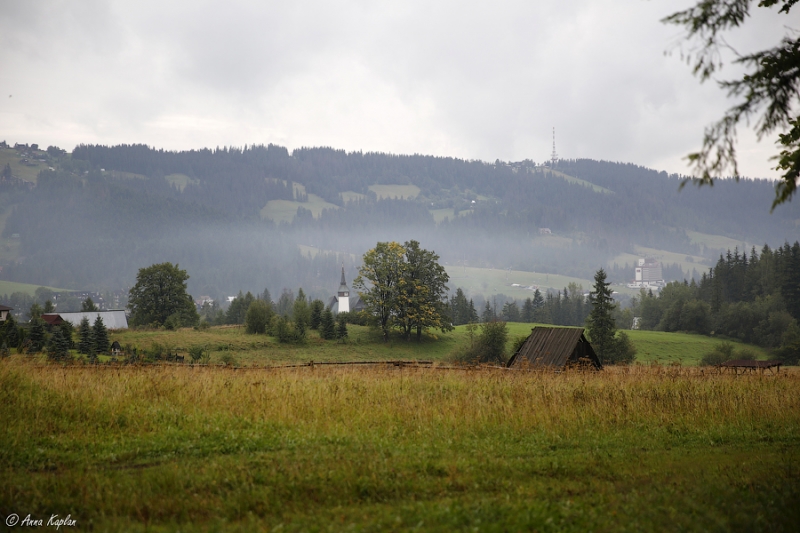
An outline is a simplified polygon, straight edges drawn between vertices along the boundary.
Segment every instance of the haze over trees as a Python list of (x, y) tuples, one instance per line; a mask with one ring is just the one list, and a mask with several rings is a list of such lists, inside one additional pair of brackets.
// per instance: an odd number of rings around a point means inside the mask
[[(105, 146), (83, 145), (53, 161), (53, 170), (43, 171), (33, 189), (6, 184), (0, 190), (0, 210), (8, 216), (1, 237), (15, 243), (19, 253), (0, 258), (4, 279), (68, 288), (126, 289), (134, 283), (137, 264), (179, 263), (191, 271), (190, 292), (216, 299), (239, 292), (269, 290), (278, 295), (283, 287), (304, 287), (313, 298), (328, 298), (344, 262), (348, 280), (355, 277), (358, 258), (376, 242), (418, 240), (424, 248), (437, 250), (444, 266), (457, 264), (566, 274), (589, 280), (598, 266), (640, 245), (714, 260), (719, 251), (697, 242), (688, 230), (777, 246), (796, 236), (797, 205), (785, 204), (770, 215), (767, 206), (774, 195), (773, 185), (764, 181), (720, 182), (712, 189), (678, 191), (682, 178), (628, 164), (563, 159), (554, 170), (531, 161), (490, 163), (442, 157), (353, 152), (323, 148), (286, 149), (275, 145), (171, 152), (139, 145)], [(541, 228), (551, 229), (553, 238), (538, 235)], [(289, 218), (270, 219), (282, 208)], [(681, 279), (688, 274), (677, 270), (673, 279)], [(54, 226), (70, 228), (68, 232), (53, 231)]]

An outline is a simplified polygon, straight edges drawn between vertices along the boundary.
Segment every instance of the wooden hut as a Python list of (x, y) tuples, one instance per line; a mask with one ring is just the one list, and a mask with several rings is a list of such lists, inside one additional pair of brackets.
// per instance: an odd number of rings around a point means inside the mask
[(507, 365), (510, 368), (522, 368), (548, 370), (563, 370), (569, 367), (586, 367), (599, 370), (603, 367), (597, 355), (584, 335), (584, 328), (535, 327), (520, 349), (512, 356)]

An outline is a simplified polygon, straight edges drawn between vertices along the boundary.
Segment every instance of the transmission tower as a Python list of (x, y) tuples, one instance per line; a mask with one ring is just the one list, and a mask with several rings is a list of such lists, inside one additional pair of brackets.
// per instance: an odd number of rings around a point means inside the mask
[(551, 168), (555, 166), (558, 160), (558, 155), (556, 151), (555, 138), (555, 129), (553, 126), (553, 141), (551, 157)]

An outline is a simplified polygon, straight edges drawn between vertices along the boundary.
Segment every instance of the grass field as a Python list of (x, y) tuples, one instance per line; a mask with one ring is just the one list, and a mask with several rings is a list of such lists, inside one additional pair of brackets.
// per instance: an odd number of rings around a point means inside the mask
[[(454, 288), (459, 287), (473, 294), (481, 294), (490, 299), (493, 294), (501, 293), (522, 300), (533, 296), (533, 291), (523, 288), (530, 286), (537, 286), (541, 292), (545, 293), (547, 288), (552, 288), (560, 290), (568, 286), (571, 281), (582, 285), (584, 289), (591, 289), (593, 282), (589, 280), (553, 274), (527, 272), (523, 271), (456, 266), (449, 265), (445, 267), (450, 277), (449, 286)], [(521, 286), (514, 288), (513, 283)]]
[(298, 207), (302, 207), (311, 211), (314, 217), (319, 217), (321, 213), (324, 209), (337, 209), (340, 207), (326, 201), (317, 195), (312, 194), (308, 194), (308, 202), (301, 202), (285, 200), (274, 200), (268, 201), (264, 208), (260, 211), (262, 219), (270, 219), (277, 223), (280, 222), (291, 222), (296, 215)]
[(30, 165), (26, 164), (20, 162), (22, 158), (19, 152), (12, 148), (0, 149), (0, 169), (4, 168), (6, 164), (10, 165), (13, 175), (26, 181), (32, 182), (36, 183), (39, 172), (48, 168), (46, 163), (31, 159)]
[(651, 257), (656, 257), (663, 265), (677, 263), (686, 272), (691, 273), (692, 269), (696, 269), (701, 274), (708, 271), (709, 266), (703, 257), (672, 252), (657, 249), (635, 246), (636, 254), (624, 253), (615, 257), (608, 262), (608, 266), (617, 265), (622, 268), (627, 264), (630, 269), (630, 280), (634, 279), (634, 269), (640, 258)]
[(34, 519), (70, 515), (79, 531), (581, 531), (795, 531), (800, 519), (800, 372), (773, 377), (710, 376), (669, 367), (638, 367), (594, 373), (539, 374), (520, 372), (372, 368), (304, 368), (278, 371), (217, 369), (182, 366), (138, 367), (40, 366), (17, 355), (0, 361), (0, 458), (0, 511)]
[[(210, 328), (206, 330), (183, 329), (173, 332), (165, 330), (124, 330), (112, 332), (111, 340), (137, 347), (141, 350), (148, 349), (157, 343), (173, 353), (187, 354), (190, 347), (201, 346), (208, 350), (212, 363), (220, 363), (224, 355), (231, 355), (240, 366), (265, 366), (299, 362), (409, 360), (427, 360), (444, 363), (465, 352), (471, 343), (465, 326), (457, 326), (453, 332), (423, 337), (423, 342), (408, 342), (395, 335), (389, 343), (383, 343), (378, 332), (367, 327), (350, 325), (347, 344), (321, 340), (313, 330), (304, 344), (279, 344), (273, 337), (245, 334), (243, 327), (231, 326)], [(644, 331), (626, 331), (638, 350), (637, 361), (644, 363), (679, 364), (686, 366), (696, 365), (704, 354), (712, 350), (720, 340), (699, 335)], [(534, 324), (509, 323), (507, 350), (509, 357), (516, 338), (529, 335)], [(732, 342), (738, 351), (745, 348), (762, 360), (768, 355), (759, 347)]]
[(352, 201), (361, 200), (366, 199), (367, 195), (351, 191), (347, 191), (340, 193), (340, 195), (345, 203)]
[(415, 198), (419, 195), (420, 191), (419, 187), (412, 185), (372, 185), (367, 188), (375, 193), (379, 199), (388, 198), (394, 198), (411, 199)]
[[(591, 187), (595, 193), (596, 192), (606, 194), (614, 193), (611, 190), (584, 180), (571, 176), (559, 171), (548, 168), (547, 167), (546, 172), (561, 178), (570, 183), (579, 184), (586, 187)], [(536, 170), (540, 172), (545, 171), (544, 167), (540, 167)]]
[[(451, 208), (444, 208), (440, 209), (431, 209), (427, 210), (433, 215), (435, 223), (443, 222), (442, 221), (455, 218), (455, 209)], [(470, 209), (471, 210), (463, 210), (459, 212), (459, 216), (465, 216), (474, 212)]]
[(191, 179), (190, 177), (184, 174), (171, 174), (166, 176), (165, 175), (165, 180), (172, 186), (177, 186), (181, 192), (183, 191), (187, 185), (197, 182)]
[[(29, 284), (6, 281), (0, 281), (0, 294), (7, 294), (9, 295), (15, 292), (22, 292), (33, 296), (40, 285)], [(45, 287), (51, 290), (58, 292), (62, 292), (70, 289), (62, 289), (50, 287)]]
[(737, 246), (740, 252), (745, 251), (749, 254), (750, 250), (753, 244), (718, 235), (706, 234), (687, 230), (686, 233), (690, 239), (692, 244), (699, 244), (708, 248), (720, 249), (733, 251)]

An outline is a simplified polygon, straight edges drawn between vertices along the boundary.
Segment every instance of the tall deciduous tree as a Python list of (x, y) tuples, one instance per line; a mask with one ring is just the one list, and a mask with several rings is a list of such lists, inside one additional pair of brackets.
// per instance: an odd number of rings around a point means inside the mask
[(411, 240), (402, 245), (396, 242), (379, 242), (376, 247), (365, 254), (358, 276), (354, 281), (354, 288), (360, 289), (361, 298), (383, 332), (384, 340), (388, 342), (389, 332), (392, 326), (398, 326), (407, 340), (415, 330), (417, 339), (421, 339), (422, 331), (431, 328), (438, 328), (444, 331), (452, 328), (446, 307), (447, 282), (449, 277), (443, 267), (438, 264), (439, 255), (421, 248), (418, 242)]
[(595, 350), (602, 362), (606, 363), (606, 358), (612, 357), (615, 341), (616, 326), (613, 316), (614, 304), (610, 287), (610, 283), (606, 282), (606, 273), (602, 268), (596, 272), (594, 279), (594, 291), (590, 293), (590, 302), (592, 309), (587, 321), (589, 335)]
[[(797, 114), (800, 101), (800, 43), (796, 30), (785, 27), (783, 38), (774, 48), (737, 56), (733, 63), (743, 66), (745, 71), (740, 79), (717, 81), (718, 85), (731, 96), (740, 98), (739, 102), (728, 110), (720, 120), (706, 129), (701, 150), (688, 156), (690, 163), (695, 169), (700, 184), (712, 184), (714, 175), (722, 175), (729, 169), (737, 179), (739, 175), (736, 154), (736, 127), (743, 119), (747, 122), (763, 108), (763, 114), (753, 123), (758, 139), (775, 131), (780, 131), (778, 144), (784, 148), (777, 157), (777, 170), (784, 172), (777, 187), (773, 208), (791, 198), (795, 192), (800, 174), (800, 118)], [(701, 82), (708, 80), (724, 63), (720, 48), (730, 48), (723, 36), (724, 32), (741, 26), (750, 14), (750, 6), (754, 0), (698, 0), (694, 6), (666, 17), (662, 22), (684, 26), (687, 40), (699, 40), (699, 49), (689, 58), (693, 65), (693, 72), (700, 77)], [(758, 7), (780, 7), (779, 12), (788, 15), (796, 0), (759, 0)]]
[(359, 290), (366, 307), (376, 320), (383, 334), (384, 341), (388, 342), (390, 329), (396, 314), (399, 286), (403, 278), (404, 273), (405, 251), (402, 245), (396, 242), (379, 242), (374, 249), (369, 250), (363, 257), (363, 263), (353, 284), (354, 289)]
[(270, 304), (263, 300), (257, 299), (252, 302), (247, 310), (245, 318), (245, 323), (246, 333), (253, 334), (265, 334), (268, 326), (271, 321), (274, 314)]
[(404, 243), (405, 259), (403, 266), (401, 282), (398, 286), (398, 318), (407, 340), (415, 329), (418, 342), (424, 330), (434, 328), (445, 330), (453, 328), (444, 307), (449, 277), (445, 270), (438, 262), (439, 256), (433, 252), (421, 248), (418, 241), (412, 240)]
[(176, 315), (180, 317), (181, 324), (194, 325), (200, 320), (194, 304), (186, 289), (186, 282), (189, 278), (188, 274), (177, 265), (167, 262), (139, 269), (135, 286), (129, 292), (129, 307), (131, 311), (131, 321), (133, 325), (163, 325), (169, 316)]

